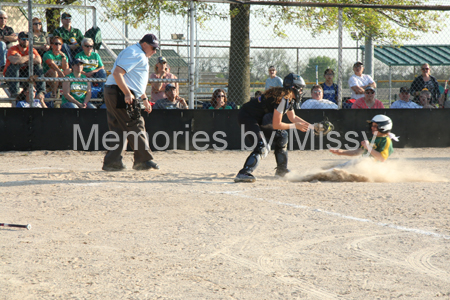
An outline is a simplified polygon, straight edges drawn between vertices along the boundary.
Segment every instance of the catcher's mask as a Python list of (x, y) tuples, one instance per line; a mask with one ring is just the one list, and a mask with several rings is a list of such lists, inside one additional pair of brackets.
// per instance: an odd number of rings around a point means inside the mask
[(283, 83), (283, 87), (287, 89), (291, 89), (294, 93), (296, 99), (296, 103), (297, 103), (301, 102), (302, 96), (302, 89), (306, 86), (305, 82), (302, 77), (296, 74), (292, 73), (290, 73), (284, 78)]

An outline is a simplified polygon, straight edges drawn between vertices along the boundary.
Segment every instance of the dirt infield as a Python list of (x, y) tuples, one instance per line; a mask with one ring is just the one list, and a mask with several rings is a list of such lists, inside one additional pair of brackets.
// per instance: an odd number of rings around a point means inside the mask
[(425, 148), (420, 149), (397, 149), (386, 165), (364, 165), (358, 169), (339, 171), (342, 178), (331, 182), (318, 175), (324, 169), (348, 160), (325, 151), (294, 151), (289, 153), (290, 180), (274, 178), (275, 161), (272, 155), (264, 159), (255, 174), (259, 181), (253, 184), (235, 184), (232, 179), (241, 167), (248, 153), (239, 151), (171, 151), (154, 153), (161, 170), (157, 171), (132, 171), (132, 153), (127, 153), (124, 161), (129, 169), (123, 172), (102, 172), (103, 152), (48, 151), (0, 153), (0, 223), (32, 224), (32, 229), (0, 228), (0, 299), (355, 299), (450, 299), (450, 148)]

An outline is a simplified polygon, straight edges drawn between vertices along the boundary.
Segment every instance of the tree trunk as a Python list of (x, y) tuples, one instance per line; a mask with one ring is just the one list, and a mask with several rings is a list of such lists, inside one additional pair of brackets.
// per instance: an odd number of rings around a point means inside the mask
[[(240, 105), (250, 100), (250, 41), (249, 37), (250, 25), (250, 5), (230, 4), (230, 12), (232, 13), (231, 22), (231, 34), (230, 49), (229, 74), (228, 99)], [(238, 9), (237, 15), (233, 10)]]
[(55, 8), (47, 8), (46, 11), (46, 15), (45, 13), (47, 24), (47, 30), (48, 34), (53, 34), (54, 30), (58, 27), (60, 26), (60, 17), (61, 9)]

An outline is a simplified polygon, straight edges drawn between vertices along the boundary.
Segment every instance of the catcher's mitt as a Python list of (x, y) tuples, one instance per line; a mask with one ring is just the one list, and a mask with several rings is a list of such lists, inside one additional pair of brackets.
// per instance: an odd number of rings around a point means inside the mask
[(324, 136), (333, 130), (334, 130), (334, 126), (331, 122), (327, 121), (322, 121), (318, 123), (315, 123), (314, 126), (314, 131), (315, 135), (319, 135), (322, 133)]

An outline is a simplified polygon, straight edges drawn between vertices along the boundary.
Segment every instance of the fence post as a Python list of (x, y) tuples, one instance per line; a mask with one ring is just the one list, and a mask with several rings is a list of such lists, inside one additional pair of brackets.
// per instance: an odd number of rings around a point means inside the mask
[(341, 109), (342, 107), (342, 89), (343, 67), (343, 48), (342, 50), (343, 44), (343, 11), (342, 7), (339, 7), (338, 16), (338, 27), (339, 25), (338, 34), (338, 84), (338, 88), (337, 103), (339, 108)]
[(189, 74), (189, 109), (193, 109), (194, 107), (194, 99), (195, 77), (195, 60), (194, 43), (195, 41), (194, 36), (195, 30), (194, 25), (195, 19), (195, 8), (194, 1), (191, 0), (190, 3), (190, 51)]

